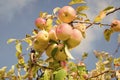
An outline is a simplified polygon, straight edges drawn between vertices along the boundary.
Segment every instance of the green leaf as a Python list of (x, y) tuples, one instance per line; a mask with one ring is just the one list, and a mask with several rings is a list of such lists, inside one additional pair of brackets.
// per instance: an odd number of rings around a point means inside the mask
[(89, 9), (88, 8), (88, 6), (78, 6), (76, 9), (77, 12), (81, 12), (81, 11)]
[(7, 44), (9, 44), (15, 41), (17, 39), (15, 39), (11, 38), (13, 39), (8, 39), (7, 42)]
[(71, 5), (84, 3), (86, 2), (83, 0), (71, 0), (71, 2), (69, 2), (69, 5)]
[(110, 29), (106, 29), (104, 32), (104, 37), (106, 41), (110, 41), (111, 34), (114, 32)]
[(55, 55), (58, 49), (58, 47), (57, 47), (53, 49), (51, 53), (52, 57), (54, 58)]
[(16, 48), (17, 52), (22, 53), (22, 46), (20, 42), (16, 42)]
[(53, 9), (53, 13), (56, 14), (56, 11), (57, 13), (60, 8), (61, 7), (59, 7), (57, 7)]
[(67, 45), (65, 45), (65, 52), (69, 59), (74, 59), (74, 58), (69, 51)]
[(106, 13), (108, 13), (116, 9), (112, 6), (109, 6), (102, 11), (106, 11)]
[(55, 75), (55, 80), (65, 80), (65, 78), (67, 74), (66, 70), (62, 69), (58, 71), (57, 71)]

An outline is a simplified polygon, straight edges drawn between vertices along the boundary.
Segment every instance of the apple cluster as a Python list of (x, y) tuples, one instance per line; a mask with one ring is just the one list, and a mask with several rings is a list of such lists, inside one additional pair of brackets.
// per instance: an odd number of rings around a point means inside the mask
[(74, 20), (75, 21), (77, 15), (76, 11), (73, 7), (69, 6), (65, 6), (61, 8), (60, 8), (57, 13), (57, 19), (61, 22), (58, 24), (54, 24), (56, 25), (52, 26), (50, 30), (45, 30), (47, 26), (47, 18), (41, 17), (40, 17), (35, 20), (35, 24), (36, 26), (39, 30), (39, 31), (35, 36), (34, 40), (33, 41), (33, 48), (34, 50), (39, 52), (43, 52), (45, 51), (47, 56), (50, 57), (54, 58), (56, 60), (60, 61), (64, 61), (68, 59), (68, 55), (66, 53), (65, 49), (65, 45), (67, 45), (67, 48), (70, 50), (78, 46), (83, 38), (82, 32), (83, 33), (84, 33), (86, 29), (86, 26), (83, 24), (78, 23), (77, 25), (71, 24)]
[(111, 29), (115, 32), (120, 32), (120, 20), (115, 19), (115, 20), (112, 21), (111, 25)]

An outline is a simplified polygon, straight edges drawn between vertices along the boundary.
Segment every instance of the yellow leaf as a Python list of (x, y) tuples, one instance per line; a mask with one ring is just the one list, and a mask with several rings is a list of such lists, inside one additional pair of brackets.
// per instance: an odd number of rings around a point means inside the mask
[(106, 12), (104, 11), (102, 11), (95, 17), (94, 22), (101, 22), (103, 18), (107, 17), (106, 16)]
[(109, 29), (106, 29), (104, 32), (104, 37), (106, 41), (109, 41), (112, 33), (113, 33), (113, 31)]
[(17, 39), (8, 39), (7, 42), (7, 44), (9, 44), (16, 40)]
[(87, 10), (88, 8), (88, 6), (78, 6), (76, 9), (77, 12), (84, 11), (82, 10)]
[(20, 42), (17, 42), (16, 44), (16, 48), (17, 52), (22, 53), (22, 46)]
[(61, 7), (57, 7), (53, 9), (53, 13), (55, 14), (60, 8)]
[(84, 3), (86, 2), (83, 0), (71, 0), (73, 1), (69, 2), (69, 5), (79, 4)]
[(69, 59), (74, 59), (74, 58), (69, 51), (67, 45), (65, 45), (65, 52)]

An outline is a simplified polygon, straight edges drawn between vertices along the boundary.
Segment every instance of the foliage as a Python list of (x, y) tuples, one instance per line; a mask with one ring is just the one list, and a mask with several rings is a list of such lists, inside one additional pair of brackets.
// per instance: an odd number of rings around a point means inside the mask
[[(15, 42), (16, 54), (16, 56), (18, 60), (17, 64), (13, 65), (9, 71), (6, 71), (7, 67), (5, 66), (0, 69), (0, 80), (10, 79), (11, 80), (27, 80), (25, 79), (32, 80), (34, 79), (39, 80), (110, 80), (114, 78), (116, 78), (116, 80), (120, 80), (120, 68), (119, 70), (120, 64), (120, 57), (116, 58), (104, 51), (96, 51), (98, 50), (93, 51), (94, 54), (98, 60), (95, 65), (96, 65), (96, 68), (92, 70), (88, 71), (87, 68), (86, 63), (85, 65), (84, 60), (88, 57), (88, 53), (83, 53), (81, 61), (77, 63), (76, 63), (70, 60), (74, 58), (69, 51), (73, 49), (81, 43), (81, 36), (78, 37), (80, 37), (80, 41), (75, 40), (74, 38), (69, 37), (69, 39), (62, 40), (57, 36), (59, 38), (56, 38), (56, 34), (53, 32), (50, 33), (51, 30), (55, 28), (56, 29), (59, 25), (63, 23), (62, 19), (60, 19), (58, 15), (61, 8), (57, 7), (53, 9), (53, 14), (49, 14), (46, 12), (40, 12), (39, 17), (43, 19), (45, 24), (39, 23), (37, 23), (37, 29), (32, 30), (32, 35), (27, 34), (25, 38), (21, 39), (10, 39), (6, 42), (9, 43)], [(74, 9), (76, 12), (76, 16), (72, 16), (73, 20), (69, 22), (69, 19), (66, 19), (66, 24), (68, 24), (73, 28), (71, 29), (75, 29), (79, 30), (82, 35), (82, 39), (88, 36), (85, 36), (86, 30), (93, 25), (98, 25), (101, 29), (103, 25), (104, 26), (108, 26), (111, 27), (105, 30), (104, 31), (104, 36), (106, 41), (110, 41), (111, 34), (116, 32), (120, 32), (120, 23), (118, 19), (118, 23), (113, 22), (110, 25), (101, 23), (102, 20), (108, 15), (120, 9), (120, 8), (116, 8), (113, 6), (109, 6), (99, 12), (99, 14), (94, 18), (93, 22), (88, 18), (86, 13), (84, 11), (89, 9), (89, 7), (84, 5), (87, 3), (83, 0), (71, 0), (68, 4), (71, 8), (73, 4), (74, 5), (78, 4), (82, 4), (82, 6), (78, 6)], [(25, 61), (22, 49), (23, 42), (26, 42), (29, 46), (25, 49), (30, 50), (29, 55), (28, 53), (29, 59)], [(46, 54), (49, 57), (45, 60), (41, 59), (41, 55), (46, 53)], [(48, 55), (47, 52), (46, 52), (49, 46), (51, 46)], [(120, 44), (120, 35), (118, 38), (118, 44)], [(66, 30), (65, 32), (66, 34), (62, 34), (62, 36), (68, 34)], [(70, 43), (68, 43), (68, 42), (70, 38), (72, 38), (71, 39)], [(51, 33), (52, 37), (49, 37)], [(20, 74), (23, 72), (24, 70), (24, 74)], [(74, 44), (71, 44), (73, 42), (74, 40)], [(71, 45), (72, 46), (67, 46), (70, 44)], [(76, 45), (74, 45), (75, 43), (76, 41)], [(43, 31), (43, 33), (40, 32)], [(113, 28), (116, 27), (118, 28)]]

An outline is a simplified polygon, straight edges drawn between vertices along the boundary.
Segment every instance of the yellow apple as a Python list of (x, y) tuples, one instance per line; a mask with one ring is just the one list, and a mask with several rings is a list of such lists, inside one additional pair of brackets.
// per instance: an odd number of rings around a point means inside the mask
[(33, 42), (33, 48), (37, 51), (42, 51), (46, 49), (48, 45), (49, 41), (49, 35), (47, 31), (42, 30), (39, 32), (38, 33), (35, 38)]
[(55, 57), (55, 59), (59, 61), (63, 61), (67, 60), (67, 56), (64, 49), (64, 45), (62, 44), (58, 44), (57, 48), (58, 46), (58, 49), (54, 57)]
[(71, 36), (67, 41), (67, 44), (69, 49), (72, 48), (73, 48), (79, 45), (83, 37), (82, 36), (81, 32), (77, 29), (73, 29)]
[(40, 17), (35, 20), (35, 24), (38, 29), (43, 30), (45, 28), (46, 24), (46, 20), (43, 18)]
[(57, 41), (58, 39), (58, 38), (56, 34), (56, 28), (52, 28), (49, 32), (49, 38), (52, 40)]
[(59, 40), (63, 40), (64, 41), (70, 38), (71, 32), (72, 32), (72, 28), (69, 24), (65, 23), (63, 23), (59, 24), (56, 28), (56, 34)]
[(70, 6), (65, 6), (61, 8), (58, 12), (58, 17), (62, 22), (69, 23), (73, 21), (74, 20), (76, 16), (76, 12), (74, 8)]
[(118, 20), (113, 20), (111, 25), (111, 29), (116, 32), (120, 32), (120, 21)]

